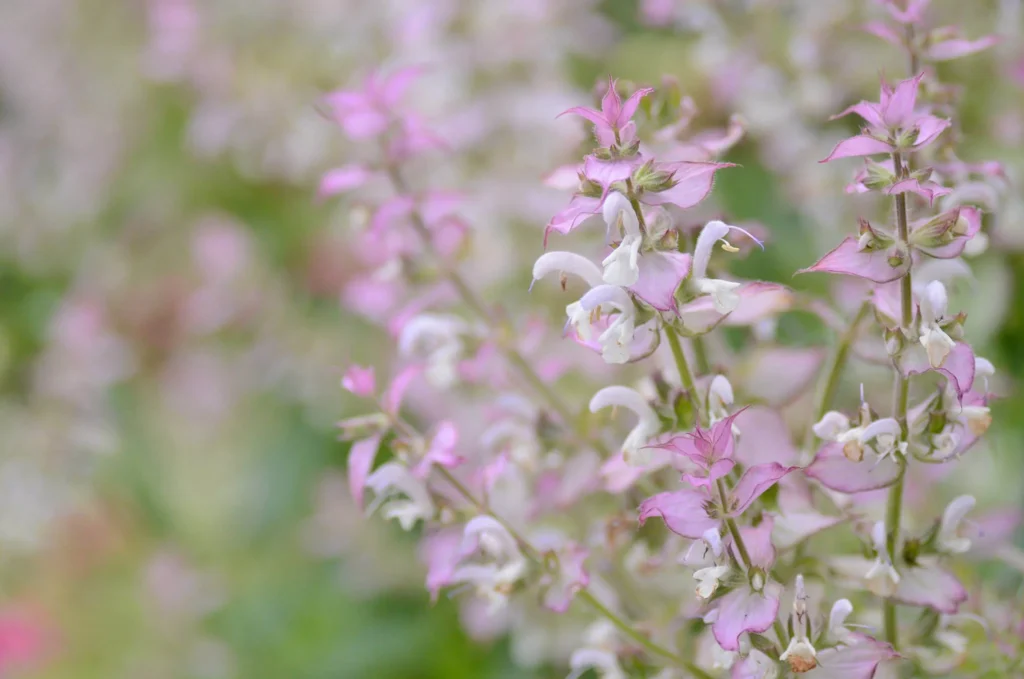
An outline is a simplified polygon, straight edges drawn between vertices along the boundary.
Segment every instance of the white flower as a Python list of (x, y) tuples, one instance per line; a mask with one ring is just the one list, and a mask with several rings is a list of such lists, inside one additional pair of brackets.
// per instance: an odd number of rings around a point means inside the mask
[(815, 435), (819, 438), (826, 441), (838, 441), (840, 435), (850, 431), (850, 419), (844, 414), (837, 411), (828, 411), (818, 423), (814, 424), (812, 428)]
[[(402, 465), (391, 461), (380, 467), (367, 477), (365, 485), (375, 493), (375, 498), (365, 512), (369, 516), (380, 507), (385, 518), (398, 520), (404, 530), (409, 530), (420, 520), (426, 521), (433, 517), (435, 509), (424, 483), (417, 479)], [(401, 499), (402, 494), (407, 499)]]
[(738, 307), (740, 300), (739, 294), (735, 291), (741, 286), (736, 282), (718, 279), (709, 279), (705, 278), (695, 281), (699, 292), (711, 295), (715, 310), (722, 314), (729, 314)]
[(534, 282), (541, 279), (554, 272), (565, 273), (570, 273), (579, 277), (591, 287), (599, 286), (604, 282), (600, 268), (590, 260), (576, 253), (563, 251), (551, 251), (543, 254), (535, 261), (532, 274)]
[(880, 521), (873, 526), (872, 535), (873, 544), (877, 555), (876, 560), (865, 575), (868, 589), (878, 596), (883, 597), (888, 597), (894, 594), (901, 578), (893, 565), (886, 544), (886, 533), (884, 523)]
[(702, 599), (708, 599), (714, 594), (723, 578), (729, 573), (730, 569), (728, 566), (713, 566), (702, 568), (694, 572), (694, 578), (698, 583), (696, 590), (697, 596)]
[(940, 368), (956, 343), (939, 327), (947, 310), (948, 299), (945, 287), (940, 281), (932, 281), (925, 287), (920, 300), (921, 328), (919, 341), (925, 349), (931, 368)]
[(553, 272), (567, 272), (577, 275), (590, 285), (591, 289), (579, 300), (566, 306), (569, 327), (573, 327), (581, 341), (590, 342), (593, 338), (593, 322), (603, 315), (616, 314), (607, 327), (598, 337), (604, 360), (609, 363), (624, 363), (629, 360), (635, 332), (635, 306), (629, 294), (621, 287), (604, 283), (601, 271), (593, 262), (575, 253), (558, 251), (546, 253), (536, 260), (533, 270), (534, 282)]
[(589, 408), (592, 413), (608, 407), (622, 407), (635, 413), (639, 421), (627, 436), (622, 446), (623, 457), (627, 464), (641, 466), (649, 461), (649, 455), (643, 449), (649, 439), (659, 432), (661, 424), (657, 415), (647, 402), (636, 390), (622, 386), (612, 386), (601, 389), (590, 400)]
[(577, 679), (589, 669), (594, 669), (601, 679), (627, 679), (627, 675), (619, 664), (615, 650), (616, 631), (613, 625), (607, 620), (601, 620), (589, 626), (584, 635), (584, 642), (585, 646), (573, 652), (570, 659), (570, 673), (567, 679)]
[(458, 375), (458, 364), (462, 356), (464, 347), (462, 337), (471, 331), (471, 327), (463, 320), (453, 315), (424, 313), (413, 317), (402, 328), (398, 342), (399, 353), (403, 356), (423, 360), (426, 364), (426, 376), (432, 385), (439, 388), (447, 388), (456, 382)]
[(969, 511), (974, 508), (976, 501), (972, 495), (962, 495), (951, 501), (944, 510), (941, 520), (937, 540), (939, 550), (951, 554), (958, 554), (966, 552), (970, 549), (971, 539), (959, 535), (960, 527)]
[(896, 452), (904, 454), (907, 448), (906, 442), (901, 441), (902, 431), (898, 421), (892, 418), (883, 418), (864, 427), (859, 437), (859, 441), (862, 446), (871, 445), (878, 455), (880, 459), (889, 456), (895, 456)]
[(643, 238), (638, 234), (625, 236), (617, 248), (603, 260), (603, 280), (609, 284), (624, 287), (632, 286), (639, 280), (639, 256)]
[(603, 279), (605, 283), (625, 287), (631, 286), (637, 282), (640, 273), (638, 264), (640, 251), (643, 240), (637, 216), (627, 198), (618, 192), (611, 192), (604, 201), (602, 211), (610, 236), (613, 231), (623, 234), (619, 245), (603, 262)]
[(708, 411), (712, 424), (728, 416), (729, 412), (728, 409), (734, 404), (734, 395), (732, 386), (728, 379), (723, 375), (716, 375), (711, 382), (708, 391)]
[[(624, 363), (629, 360), (634, 337), (636, 308), (630, 296), (623, 288), (612, 285), (600, 285), (593, 288), (579, 300), (579, 309), (573, 309), (573, 313), (570, 317), (582, 339), (588, 340), (592, 333), (589, 319), (594, 316), (609, 315), (609, 311), (617, 312), (607, 327), (597, 338), (605, 361), (609, 363)], [(587, 319), (582, 318), (583, 313), (587, 313)]]
[(740, 655), (736, 651), (727, 651), (716, 643), (711, 646), (712, 658), (712, 669), (717, 669), (730, 670)]
[(489, 610), (492, 614), (504, 608), (515, 583), (527, 574), (527, 562), (520, 550), (516, 541), (504, 526), (491, 516), (482, 515), (473, 518), (465, 525), (460, 553), (468, 555), (477, 553), (483, 557), (484, 561), (463, 563), (456, 568), (452, 576), (452, 583), (467, 583), (473, 585), (477, 594), (489, 601)]
[(698, 237), (693, 256), (692, 281), (695, 288), (699, 293), (711, 295), (714, 307), (720, 314), (728, 314), (735, 310), (739, 304), (740, 299), (736, 290), (741, 285), (735, 282), (718, 279), (707, 278), (707, 269), (715, 243), (721, 241), (725, 250), (735, 252), (736, 250), (725, 238), (731, 230), (736, 230), (742, 232), (753, 238), (749, 233), (738, 227), (727, 225), (717, 219), (706, 224)]
[(845, 625), (845, 621), (853, 611), (853, 607), (851, 603), (848, 599), (843, 598), (838, 600), (834, 603), (829, 616), (828, 638), (833, 641), (839, 644), (844, 644), (849, 643), (852, 633)]

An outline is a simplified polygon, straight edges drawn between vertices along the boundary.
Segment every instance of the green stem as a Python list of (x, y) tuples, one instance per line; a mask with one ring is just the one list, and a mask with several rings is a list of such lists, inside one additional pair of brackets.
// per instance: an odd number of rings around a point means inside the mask
[(691, 341), (693, 347), (696, 364), (696, 372), (698, 376), (706, 375), (710, 373), (711, 368), (707, 352), (707, 348), (703, 336), (694, 336)]
[(576, 593), (577, 598), (588, 604), (592, 608), (607, 619), (625, 635), (645, 648), (653, 654), (670, 661), (678, 666), (682, 667), (699, 679), (713, 679), (712, 675), (702, 670), (694, 664), (686, 660), (679, 655), (654, 642), (615, 613), (598, 600), (588, 589), (583, 589)]
[(679, 336), (675, 329), (669, 325), (665, 324), (663, 329), (671, 350), (683, 388), (694, 409), (695, 414), (702, 423), (707, 424), (700, 399), (696, 389), (694, 378), (686, 359)]
[[(860, 324), (871, 307), (869, 302), (865, 300), (845, 331), (840, 337), (835, 351), (832, 356), (826, 376), (819, 389), (818, 396), (814, 411), (812, 423), (817, 423), (830, 410), (841, 382), (841, 378), (848, 359), (851, 347), (857, 336)], [(817, 439), (813, 429), (809, 427), (805, 436), (804, 447), (805, 453), (810, 453)]]
[[(725, 522), (734, 544), (739, 553), (741, 562), (748, 572), (753, 566), (748, 550), (743, 540), (742, 535), (734, 519), (728, 517)], [(788, 642), (785, 630), (780, 620), (777, 617), (773, 622), (773, 628), (776, 633), (781, 646), (784, 650)], [(721, 479), (717, 479), (717, 487), (723, 508), (727, 506), (726, 499), (726, 492), (724, 484)]]
[[(890, 558), (895, 560), (901, 529), (903, 491), (907, 460), (897, 456), (900, 467), (898, 476), (889, 493), (886, 515), (886, 546)], [(899, 366), (894, 364), (895, 370), (893, 407), (893, 416), (900, 423), (903, 440), (907, 439), (909, 432), (907, 418), (909, 395), (909, 378), (904, 376)], [(901, 281), (901, 340), (907, 340), (913, 321), (912, 279), (909, 269)], [(887, 598), (882, 605), (886, 640), (896, 648), (898, 644), (898, 630), (895, 601)], [(907, 248), (909, 238), (907, 208), (905, 194), (896, 195), (895, 206), (898, 238), (902, 247)], [(904, 177), (905, 170), (900, 153), (895, 151), (892, 156), (897, 177)]]

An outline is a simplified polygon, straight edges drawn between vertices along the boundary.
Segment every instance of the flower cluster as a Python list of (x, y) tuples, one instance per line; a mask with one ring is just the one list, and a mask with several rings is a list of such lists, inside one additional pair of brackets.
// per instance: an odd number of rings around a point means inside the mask
[[(379, 386), (374, 369), (351, 365), (343, 378), (344, 389), (376, 406), (369, 414), (342, 421), (343, 438), (352, 442), (348, 462), (350, 492), (359, 506), (421, 532), (428, 590), (459, 597), (470, 633), (484, 638), (506, 631), (521, 639), (554, 623), (570, 640), (531, 657), (567, 662), (573, 678), (592, 668), (600, 677), (674, 676), (764, 678), (790, 676), (869, 679), (879, 671), (934, 671), (963, 661), (965, 638), (958, 628), (968, 591), (950, 565), (988, 539), (967, 516), (977, 504), (971, 495), (956, 496), (930, 524), (912, 525), (905, 511), (906, 498), (959, 461), (989, 428), (992, 364), (974, 353), (966, 334), (966, 313), (951, 311), (950, 282), (985, 245), (983, 208), (963, 189), (980, 166), (960, 162), (942, 138), (951, 134), (950, 103), (930, 100), (941, 88), (934, 71), (919, 65), (974, 54), (993, 41), (966, 41), (947, 28), (924, 33), (925, 2), (884, 2), (893, 24), (871, 23), (868, 30), (906, 49), (914, 73), (899, 83), (882, 82), (879, 102), (856, 102), (837, 117), (856, 114), (864, 124), (821, 162), (866, 157), (846, 191), (886, 201), (888, 218), (858, 219), (855, 231), (804, 272), (839, 274), (856, 280), (832, 301), (811, 299), (777, 283), (743, 279), (727, 271), (730, 257), (772, 245), (761, 225), (736, 226), (708, 205), (718, 171), (744, 172), (720, 158), (742, 138), (747, 123), (735, 116), (724, 131), (692, 133), (696, 107), (669, 82), (657, 89), (608, 80), (599, 87), (600, 105), (564, 111), (583, 120), (595, 142), (582, 161), (553, 170), (546, 183), (574, 193), (543, 229), (544, 252), (533, 262), (531, 291), (555, 276), (568, 299), (561, 339), (495, 305), (463, 274), (472, 228), (458, 216), (458, 198), (441, 191), (414, 192), (402, 174), (409, 159), (438, 149), (425, 121), (400, 105), (415, 71), (372, 76), (361, 89), (330, 95), (333, 116), (348, 138), (374, 140), (383, 153), (376, 162), (338, 169), (325, 176), (321, 193), (333, 195), (383, 180), (394, 194), (370, 206), (364, 219), (384, 276), (407, 299), (380, 315), (397, 342), (398, 357), (388, 384)], [(828, 362), (821, 350), (786, 343), (779, 322), (790, 313), (810, 313), (841, 330)], [(857, 409), (844, 412), (836, 395), (852, 355), (892, 378), (891, 403), (878, 398), (874, 383), (862, 384)], [(604, 380), (583, 412), (563, 396), (583, 372)], [(622, 410), (632, 414), (627, 434), (605, 415)], [(454, 405), (432, 401), (431, 389), (455, 391)], [(546, 249), (568, 237), (580, 240), (579, 251)]]

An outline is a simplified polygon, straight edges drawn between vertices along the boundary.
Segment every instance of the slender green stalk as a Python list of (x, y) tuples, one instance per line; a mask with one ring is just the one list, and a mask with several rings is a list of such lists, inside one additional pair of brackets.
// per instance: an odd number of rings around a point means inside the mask
[(694, 336), (691, 341), (694, 351), (694, 355), (696, 363), (696, 375), (700, 376), (709, 374), (711, 369), (710, 363), (707, 352), (707, 348), (703, 336)]
[[(886, 515), (886, 544), (890, 558), (895, 559), (901, 528), (903, 492), (907, 461), (898, 457), (900, 468), (899, 474), (889, 493)], [(895, 368), (893, 407), (893, 416), (900, 424), (904, 441), (909, 434), (907, 419), (909, 392), (909, 378), (904, 376), (898, 364)], [(913, 322), (912, 278), (909, 268), (906, 274), (901, 280), (901, 340), (906, 340)], [(896, 648), (898, 644), (898, 629), (895, 603), (890, 599), (886, 599), (883, 604), (883, 614), (886, 640)], [(907, 209), (905, 194), (896, 195), (895, 206), (898, 238), (902, 247), (906, 248), (909, 239)], [(897, 177), (904, 177), (905, 171), (900, 152), (893, 152), (894, 169)]]
[[(840, 336), (838, 344), (831, 357), (827, 373), (819, 388), (812, 422), (817, 423), (831, 408), (840, 384), (842, 375), (848, 359), (851, 347), (857, 336), (860, 325), (870, 308), (870, 303), (866, 300), (861, 306), (844, 333)], [(809, 427), (806, 434), (803, 448), (805, 453), (809, 454), (812, 449), (817, 438), (814, 433), (813, 429)]]
[(681, 383), (689, 399), (700, 422), (707, 424), (700, 399), (696, 389), (694, 378), (686, 359), (679, 336), (675, 329), (666, 323), (663, 327), (665, 336), (669, 344), (679, 375)]

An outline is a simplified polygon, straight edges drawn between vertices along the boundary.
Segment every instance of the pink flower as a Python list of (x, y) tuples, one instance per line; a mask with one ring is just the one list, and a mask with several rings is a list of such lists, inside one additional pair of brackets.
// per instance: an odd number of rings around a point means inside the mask
[(348, 391), (357, 396), (364, 397), (368, 397), (373, 395), (376, 387), (375, 376), (375, 372), (373, 367), (365, 367), (357, 365), (351, 365), (346, 371), (341, 381), (341, 386)]
[(771, 543), (772, 520), (768, 516), (756, 527), (745, 527), (740, 530), (750, 558), (751, 568), (746, 574), (747, 580), (719, 599), (712, 625), (712, 632), (719, 645), (727, 651), (738, 651), (740, 635), (748, 632), (759, 633), (768, 630), (776, 621), (783, 589), (782, 585), (771, 580), (768, 574), (775, 560), (775, 549)]
[(607, 89), (602, 99), (600, 111), (584, 107), (573, 107), (558, 115), (576, 114), (594, 124), (594, 132), (599, 144), (604, 147), (631, 143), (635, 137), (636, 126), (632, 119), (642, 99), (653, 92), (653, 88), (642, 88), (633, 93), (624, 103), (616, 90), (616, 81), (609, 78)]
[(869, 125), (860, 135), (841, 141), (823, 162), (849, 157), (890, 153), (906, 149), (919, 149), (934, 140), (950, 124), (948, 120), (941, 119), (926, 113), (915, 111), (917, 90), (923, 74), (899, 83), (893, 88), (883, 80), (879, 103), (860, 101), (833, 118), (838, 118), (855, 112)]
[(419, 68), (404, 68), (386, 76), (374, 71), (364, 81), (361, 89), (336, 91), (326, 96), (325, 101), (330, 108), (334, 118), (350, 138), (356, 140), (374, 137), (384, 132), (393, 120), (394, 113), (410, 86), (420, 73)]
[(934, 30), (930, 36), (931, 42), (925, 52), (925, 56), (932, 61), (946, 61), (977, 53), (993, 46), (999, 42), (999, 37), (994, 35), (985, 36), (974, 40), (970, 40), (960, 37), (959, 32), (955, 27), (946, 27)]
[(918, 374), (933, 370), (943, 375), (947, 378), (959, 401), (963, 400), (964, 396), (971, 388), (974, 381), (976, 361), (973, 349), (966, 343), (962, 341), (955, 343), (938, 366), (929, 361), (927, 353), (919, 347), (913, 346), (903, 353), (899, 361), (899, 368), (907, 376)]
[(413, 364), (399, 371), (394, 377), (390, 385), (382, 397), (382, 405), (385, 412), (392, 415), (397, 414), (400, 409), (406, 392), (414, 380), (422, 374), (424, 370), (422, 366)]
[(349, 487), (352, 496), (357, 507), (362, 507), (366, 480), (373, 465), (382, 438), (379, 434), (354, 442), (351, 446), (347, 460)]
[(677, 308), (676, 292), (690, 273), (692, 260), (689, 254), (670, 251), (650, 251), (640, 255), (637, 264), (639, 273), (636, 282), (629, 287), (630, 291), (650, 306), (660, 311), (671, 311)]
[(47, 624), (39, 611), (9, 607), (0, 612), (0, 675), (11, 676), (15, 673), (19, 674), (30, 668), (37, 668), (54, 649), (54, 630)]
[(870, 228), (867, 222), (862, 222), (862, 234), (860, 238), (851, 236), (845, 239), (811, 267), (800, 270), (796, 273), (822, 272), (855, 276), (879, 283), (887, 283), (902, 278), (911, 267), (912, 260), (909, 254), (901, 250), (898, 244), (887, 236)]
[[(786, 467), (774, 462), (750, 467), (743, 474), (734, 488), (726, 493), (726, 507), (721, 507), (721, 500), (706, 487), (663, 492), (649, 498), (640, 505), (638, 517), (642, 525), (651, 516), (660, 516), (670, 530), (684, 537), (698, 539), (709, 529), (719, 527), (722, 519), (741, 515), (759, 497), (778, 481), (797, 468)], [(715, 509), (715, 519), (708, 513), (711, 508)]]
[(704, 334), (721, 324), (727, 326), (749, 326), (776, 315), (790, 308), (793, 302), (793, 295), (791, 290), (779, 284), (759, 281), (737, 283), (737, 287), (726, 291), (725, 302), (730, 305), (735, 304), (731, 311), (723, 314), (720, 302), (723, 297), (720, 293), (718, 302), (713, 294), (706, 295), (680, 306), (677, 312), (687, 332), (695, 335)]
[(705, 429), (698, 425), (693, 432), (673, 437), (666, 442), (650, 447), (671, 451), (686, 458), (698, 467), (702, 475), (686, 473), (683, 477), (692, 487), (709, 489), (717, 480), (730, 472), (735, 464), (733, 459), (734, 439), (732, 430), (733, 424), (739, 412), (715, 423), (710, 429)]
[(876, 0), (885, 7), (894, 20), (902, 24), (910, 24), (915, 25), (921, 23), (924, 19), (925, 12), (931, 0), (893, 0)]
[(543, 592), (543, 605), (550, 610), (557, 613), (565, 613), (568, 609), (575, 594), (581, 589), (589, 585), (590, 577), (584, 566), (584, 561), (589, 557), (589, 552), (585, 547), (574, 542), (568, 542), (556, 552), (558, 567), (557, 573), (545, 573), (540, 582)]
[(441, 589), (450, 585), (457, 567), (460, 560), (460, 553), (459, 548), (462, 541), (462, 531), (456, 528), (446, 528), (438, 532), (427, 535), (421, 542), (419, 548), (420, 559), (427, 567), (426, 586), (431, 595), (431, 601), (436, 602)]
[(544, 243), (546, 248), (549, 235), (553, 231), (563, 234), (567, 234), (588, 219), (595, 216), (601, 211), (602, 199), (598, 197), (591, 197), (578, 194), (572, 197), (568, 206), (554, 216), (545, 228)]
[(805, 474), (831, 489), (843, 493), (858, 493), (887, 487), (893, 484), (899, 476), (899, 465), (890, 457), (873, 460), (854, 461), (844, 455), (842, 443), (827, 443), (818, 452), (811, 464), (805, 469)]
[(375, 174), (364, 165), (352, 164), (330, 170), (322, 177), (318, 192), (319, 198), (326, 198), (350, 191), (363, 185)]
[(817, 655), (818, 666), (810, 672), (800, 675), (806, 679), (873, 679), (880, 664), (899, 657), (891, 645), (868, 638), (864, 638), (856, 643), (822, 650)]
[(447, 469), (455, 468), (464, 462), (463, 458), (454, 452), (458, 442), (458, 430), (452, 421), (443, 421), (438, 426), (425, 453), (413, 469), (413, 475), (420, 479), (424, 479), (429, 474), (431, 467), (435, 464)]
[[(700, 162), (680, 162), (654, 164), (651, 171), (666, 173), (665, 188), (658, 191), (650, 190), (643, 190), (637, 198), (641, 204), (653, 206), (665, 206), (672, 205), (680, 209), (689, 209), (704, 200), (709, 194), (713, 187), (715, 173), (720, 169), (735, 166), (730, 163)], [(589, 219), (599, 214), (606, 200), (604, 196), (589, 196), (578, 193), (572, 197), (567, 207), (553, 217), (545, 228), (544, 242), (546, 247), (548, 238), (553, 231), (563, 234), (568, 234)], [(607, 194), (610, 184), (600, 183), (602, 193)]]

